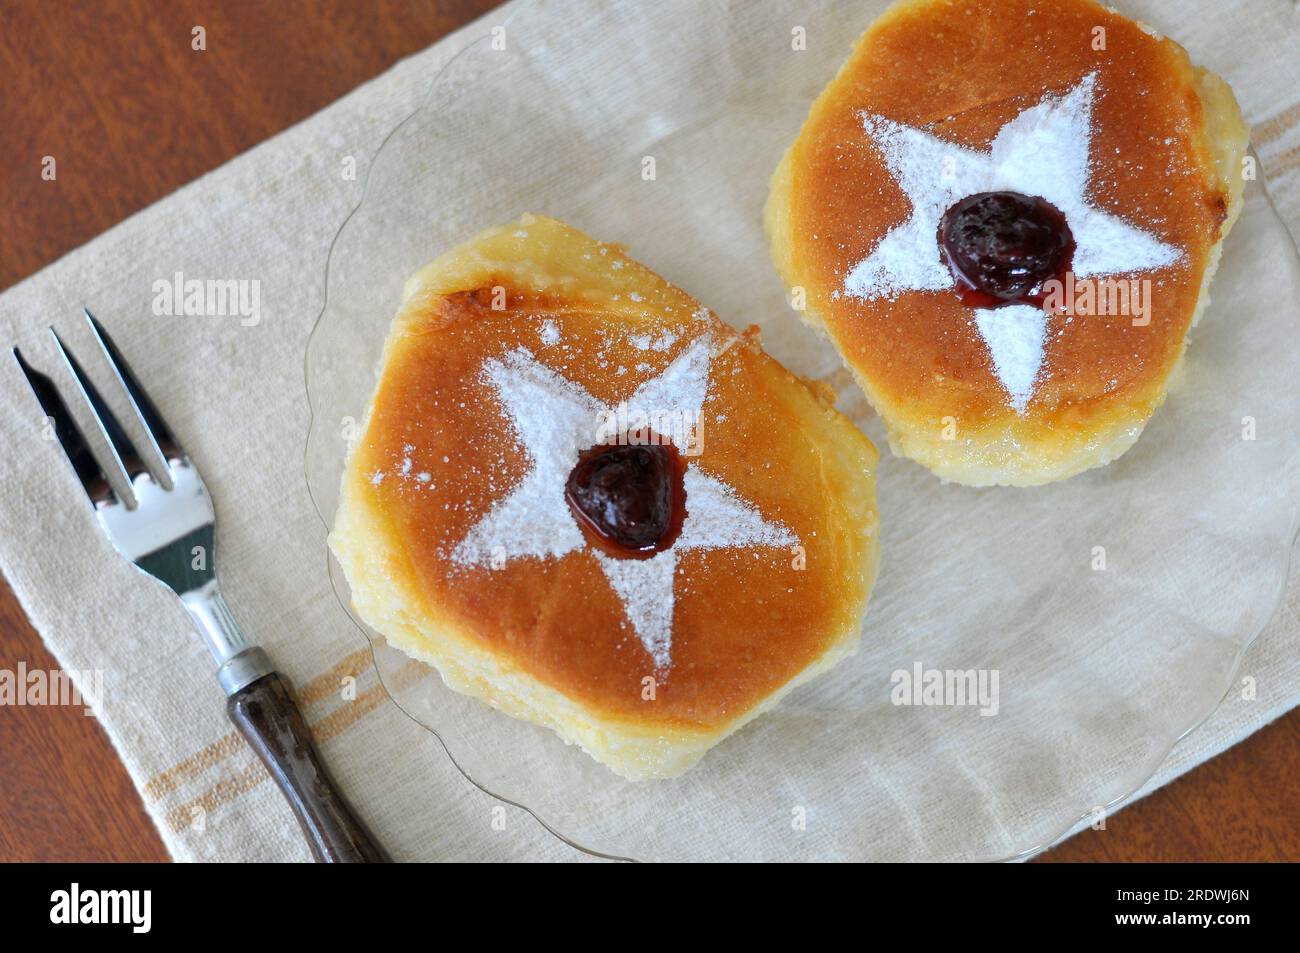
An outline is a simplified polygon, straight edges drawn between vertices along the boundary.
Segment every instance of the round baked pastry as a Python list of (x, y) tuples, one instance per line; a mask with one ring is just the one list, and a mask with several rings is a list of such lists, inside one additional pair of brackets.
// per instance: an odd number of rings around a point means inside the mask
[(1193, 66), (1179, 45), (1090, 0), (906, 0), (890, 8), (860, 39), (846, 65), (814, 104), (805, 125), (775, 173), (765, 218), (775, 264), (808, 322), (825, 330), (889, 430), (891, 448), (949, 480), (972, 485), (1047, 483), (1108, 463), (1132, 445), (1163, 398), (1218, 262), (1221, 243), (1240, 210), (1247, 131), (1231, 91), (1219, 77)]
[(357, 614), (399, 649), (436, 667), (449, 687), (481, 698), (508, 714), (547, 726), (627, 778), (669, 777), (687, 769), (711, 746), (855, 649), (878, 560), (874, 446), (830, 405), (834, 397), (800, 381), (762, 351), (755, 331), (738, 334), (682, 291), (623, 254), (553, 219), (525, 216), (519, 223), (490, 230), (412, 276), (384, 350), (380, 379), (361, 434), (351, 449), (330, 544), (346, 574)]

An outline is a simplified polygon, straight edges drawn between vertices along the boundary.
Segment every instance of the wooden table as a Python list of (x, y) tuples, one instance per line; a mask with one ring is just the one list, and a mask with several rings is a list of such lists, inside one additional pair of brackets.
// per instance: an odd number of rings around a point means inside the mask
[[(0, 10), (0, 128), (5, 150), (0, 168), (0, 288), (9, 286), (140, 209), (326, 105), (357, 85), (496, 5), (492, 0), (112, 0), (5, 0)], [(165, 850), (99, 724), (73, 708), (39, 707), (0, 710), (0, 860), (166, 860)], [(1300, 711), (1294, 713), (1110, 820), (1107, 832), (1084, 832), (1048, 855), (1046, 860), (1300, 860), (1300, 821), (1293, 802), (1300, 785)], [(0, 669), (56, 667), (6, 585), (0, 582)], [(59, 158), (57, 185), (39, 181), (40, 156)], [(207, 49), (200, 61), (189, 47), (195, 25), (206, 29)]]

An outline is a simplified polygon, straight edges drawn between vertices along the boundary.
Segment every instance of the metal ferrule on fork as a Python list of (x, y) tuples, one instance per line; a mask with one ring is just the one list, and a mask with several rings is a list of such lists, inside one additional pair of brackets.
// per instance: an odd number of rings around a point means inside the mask
[(274, 671), (269, 659), (259, 647), (249, 645), (218, 587), (216, 581), (212, 580), (199, 589), (181, 595), (181, 599), (218, 666), (218, 680), (227, 695), (231, 695), (257, 679)]

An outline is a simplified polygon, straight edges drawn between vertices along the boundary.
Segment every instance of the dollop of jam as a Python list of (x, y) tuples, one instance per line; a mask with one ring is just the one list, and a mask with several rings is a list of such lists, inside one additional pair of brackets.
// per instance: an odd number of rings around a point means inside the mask
[(958, 295), (963, 303), (974, 307), (996, 307), (1019, 302), (1040, 306), (1047, 295), (1043, 287), (1051, 279), (1063, 280), (1071, 267), (1076, 244), (1064, 214), (1045, 199), (1009, 191), (977, 193), (964, 198), (946, 211), (939, 224), (938, 239), (943, 258), (954, 277)]
[(638, 445), (620, 443), (595, 446), (582, 453), (566, 481), (565, 497), (577, 521), (594, 545), (613, 557), (645, 559), (670, 547), (679, 535), (684, 521), (686, 496), (684, 485), (685, 461), (674, 446), (651, 435), (651, 441)]

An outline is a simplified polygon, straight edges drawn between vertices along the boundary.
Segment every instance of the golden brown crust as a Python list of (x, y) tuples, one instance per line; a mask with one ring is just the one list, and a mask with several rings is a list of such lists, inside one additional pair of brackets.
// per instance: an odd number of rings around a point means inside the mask
[[(1048, 5), (1021, 0), (907, 0), (889, 9), (860, 39), (847, 63), (812, 108), (803, 130), (776, 170), (765, 216), (774, 262), (787, 285), (806, 289), (805, 321), (826, 331), (887, 426), (894, 451), (917, 460), (944, 478), (973, 485), (1046, 483), (1107, 463), (1129, 448), (1162, 400), (1217, 260), (1219, 244), (1240, 209), (1246, 129), (1229, 88), (1213, 74), (1194, 69), (1182, 47), (1090, 0), (1063, 0)], [(1180, 262), (1142, 275), (1152, 280), (1152, 321), (1140, 327), (1124, 316), (1051, 319), (1043, 373), (1023, 415), (1011, 408), (981, 340), (970, 330), (970, 311), (949, 292), (905, 292), (890, 301), (837, 295), (847, 272), (912, 211), (909, 200), (861, 129), (861, 112), (879, 115), (970, 147), (985, 150), (1003, 124), (1050, 93), (1059, 95), (1093, 72), (1097, 77), (1089, 195), (1092, 202), (1183, 251)], [(1105, 28), (1106, 50), (1093, 49), (1096, 28)]]
[[(685, 294), (622, 253), (554, 220), (527, 216), (518, 224), (492, 229), (414, 275), (386, 345), (380, 381), (362, 435), (351, 452), (330, 544), (348, 576), (358, 614), (396, 646), (438, 667), (447, 683), (515, 715), (551, 727), (629, 778), (676, 774), (794, 684), (855, 648), (878, 557), (873, 446), (820, 396), (763, 353), (754, 334), (739, 335)], [(679, 555), (670, 669), (647, 700), (644, 679), (657, 674), (591, 552), (513, 560), (498, 568), (456, 565), (448, 556), (481, 516), (520, 480), (530, 463), (480, 371), (486, 361), (520, 345), (601, 400), (614, 405), (706, 333), (715, 342), (702, 455), (691, 463), (732, 486), (738, 496), (797, 535), (804, 554), (768, 547), (692, 550)], [(642, 350), (629, 336), (648, 331), (674, 339), (665, 350)], [(403, 461), (422, 482), (388, 477)]]

